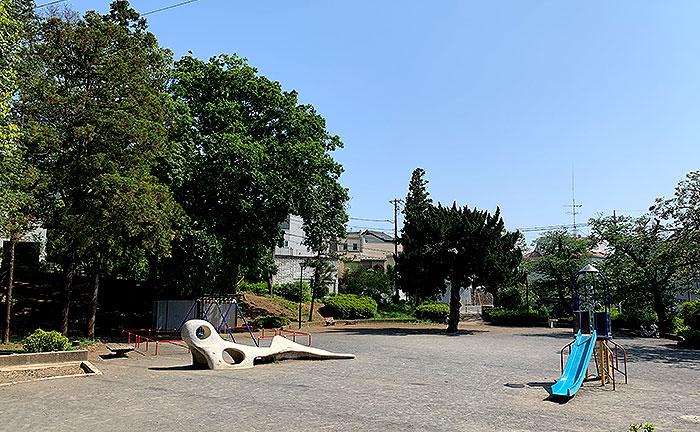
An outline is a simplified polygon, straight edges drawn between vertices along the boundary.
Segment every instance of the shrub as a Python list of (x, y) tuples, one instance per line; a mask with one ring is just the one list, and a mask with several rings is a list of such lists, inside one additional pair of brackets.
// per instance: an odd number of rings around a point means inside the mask
[(653, 313), (641, 311), (625, 311), (621, 313), (615, 310), (611, 310), (611, 321), (613, 329), (619, 329), (638, 330), (641, 325), (647, 326), (658, 321), (657, 315)]
[(245, 281), (240, 283), (237, 287), (238, 291), (250, 293), (259, 296), (269, 296), (269, 289), (267, 283), (263, 281), (261, 282), (253, 283), (245, 282)]
[(683, 337), (683, 341), (679, 341), (678, 345), (683, 347), (688, 348), (700, 349), (700, 330), (695, 330), (687, 327), (679, 332), (679, 335)]
[(680, 315), (686, 325), (695, 330), (700, 330), (700, 299), (692, 302), (686, 302), (681, 305), (681, 311)]
[(375, 300), (367, 296), (360, 296), (353, 294), (344, 294), (333, 297), (329, 297), (324, 300), (325, 304), (323, 311), (324, 315), (333, 317), (339, 319), (347, 319), (370, 318), (376, 314), (377, 310), (377, 304)]
[(508, 287), (501, 290), (498, 294), (498, 306), (499, 306), (505, 309), (513, 310), (517, 310), (525, 307), (521, 292), (515, 287)]
[[(278, 296), (282, 297), (288, 300), (298, 302), (299, 300), (299, 282), (291, 282), (287, 283), (273, 286), (273, 293)], [(302, 301), (307, 302), (311, 300), (311, 289), (308, 283), (302, 281)]]
[(399, 302), (391, 303), (379, 304), (378, 309), (377, 318), (411, 319), (415, 319), (415, 307), (411, 305), (404, 301), (397, 301)]
[(290, 323), (290, 318), (286, 316), (282, 315), (266, 315), (264, 316), (260, 316), (256, 318), (251, 321), (251, 325), (255, 327), (272, 328), (279, 328), (284, 326)]
[(70, 345), (68, 338), (55, 331), (51, 331), (47, 332), (39, 328), (36, 330), (23, 341), (24, 351), (32, 353), (54, 351), (64, 351), (69, 349)]
[(549, 316), (548, 310), (543, 306), (538, 309), (534, 309), (530, 307), (527, 309), (515, 310), (505, 309), (500, 307), (482, 308), (482, 315), (484, 319), (496, 325), (516, 325), (539, 324), (545, 324)]
[(422, 320), (426, 320), (438, 322), (444, 322), (449, 314), (450, 310), (450, 306), (444, 303), (438, 302), (432, 302), (428, 303), (425, 303), (417, 307), (415, 313), (417, 318)]

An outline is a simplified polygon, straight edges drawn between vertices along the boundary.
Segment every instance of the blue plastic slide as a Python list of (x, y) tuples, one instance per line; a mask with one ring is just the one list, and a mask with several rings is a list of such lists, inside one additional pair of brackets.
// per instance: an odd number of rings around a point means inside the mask
[(576, 393), (582, 384), (585, 377), (589, 362), (594, 349), (597, 336), (596, 331), (593, 331), (592, 335), (588, 337), (583, 337), (579, 331), (574, 342), (563, 373), (561, 377), (552, 387), (552, 395), (571, 397)]

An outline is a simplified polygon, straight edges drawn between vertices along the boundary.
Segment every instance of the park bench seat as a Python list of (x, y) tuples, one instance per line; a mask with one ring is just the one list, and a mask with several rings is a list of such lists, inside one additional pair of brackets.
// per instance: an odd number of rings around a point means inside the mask
[(113, 352), (118, 356), (124, 357), (129, 352), (134, 350), (134, 347), (132, 345), (120, 343), (111, 343), (106, 345), (107, 349)]

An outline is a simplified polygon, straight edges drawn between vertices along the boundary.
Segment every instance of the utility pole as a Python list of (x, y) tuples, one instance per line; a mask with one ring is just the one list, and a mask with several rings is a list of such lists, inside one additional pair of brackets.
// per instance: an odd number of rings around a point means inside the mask
[(395, 258), (398, 254), (398, 227), (397, 223), (398, 215), (398, 204), (404, 201), (401, 200), (396, 198), (395, 199), (388, 201), (394, 205), (394, 252)]

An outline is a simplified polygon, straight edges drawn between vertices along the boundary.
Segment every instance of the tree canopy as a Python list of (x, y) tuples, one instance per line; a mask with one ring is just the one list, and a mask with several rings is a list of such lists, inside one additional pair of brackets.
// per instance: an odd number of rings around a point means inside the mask
[(331, 158), (331, 152), (342, 146), (340, 139), (326, 131), (325, 121), (312, 106), (298, 103), (296, 92), (283, 91), (279, 83), (258, 75), (257, 70), (236, 56), (221, 55), (207, 61), (186, 56), (176, 63), (174, 81), (171, 90), (177, 106), (177, 113), (171, 127), (171, 140), (178, 146), (168, 170), (169, 181), (176, 197), (193, 221), (184, 239), (177, 245), (170, 278), (173, 283), (192, 283), (195, 277), (204, 291), (231, 292), (241, 275), (261, 274), (260, 267), (270, 260), (270, 249), (282, 239), (280, 225), (291, 213), (304, 219), (305, 242), (312, 250), (321, 251), (344, 232), (344, 225), (347, 220), (344, 205), (348, 198), (347, 192), (338, 182), (343, 167)]

